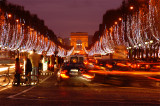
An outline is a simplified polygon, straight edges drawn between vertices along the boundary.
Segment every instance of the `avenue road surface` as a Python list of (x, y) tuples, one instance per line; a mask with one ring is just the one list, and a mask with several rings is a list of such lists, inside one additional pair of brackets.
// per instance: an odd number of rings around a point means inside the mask
[[(55, 75), (42, 75), (44, 76), (40, 76), (40, 82), (41, 83), (36, 86), (16, 86), (0, 87), (0, 105), (3, 106), (18, 106), (23, 105), (30, 106), (34, 106), (38, 105), (43, 106), (64, 105), (119, 105), (117, 106), (122, 105), (124, 106), (129, 105), (160, 105), (160, 87), (158, 86), (150, 86), (152, 85), (146, 86), (148, 82), (154, 82), (151, 80), (147, 81), (146, 80), (146, 79), (140, 76), (134, 76), (133, 80), (137, 80), (137, 81), (131, 84), (123, 86), (114, 84), (117, 80), (111, 81), (114, 83), (101, 83), (93, 80), (89, 80), (82, 77), (73, 78), (66, 81), (57, 82), (56, 77)], [(146, 81), (146, 83), (142, 83), (145, 82)]]

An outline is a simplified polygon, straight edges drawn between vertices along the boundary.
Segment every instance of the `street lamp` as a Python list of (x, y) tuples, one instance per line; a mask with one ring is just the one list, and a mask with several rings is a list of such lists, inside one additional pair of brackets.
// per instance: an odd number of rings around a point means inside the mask
[(19, 22), (18, 18), (17, 20), (16, 18), (16, 22)]
[(121, 19), (123, 18), (119, 17), (119, 21), (123, 20)]
[(134, 48), (138, 47), (136, 46), (135, 44)]
[(13, 16), (10, 14), (8, 14), (8, 17), (11, 18)]
[(132, 6), (130, 6), (130, 10), (133, 10), (135, 8)]
[(150, 44), (154, 43), (153, 42), (153, 40), (150, 40)]
[(143, 54), (141, 48), (142, 45), (141, 44), (137, 45), (139, 46), (138, 58), (143, 58)]
[(146, 46), (148, 43), (149, 42), (145, 42)]

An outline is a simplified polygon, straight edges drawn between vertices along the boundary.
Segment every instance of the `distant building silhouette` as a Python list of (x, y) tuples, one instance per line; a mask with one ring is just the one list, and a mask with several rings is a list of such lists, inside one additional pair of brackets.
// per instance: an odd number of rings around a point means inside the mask
[(70, 39), (70, 46), (73, 46), (75, 49), (73, 53), (74, 55), (76, 53), (81, 54), (85, 54), (84, 48), (87, 47), (88, 47), (88, 33), (86, 32), (71, 32)]

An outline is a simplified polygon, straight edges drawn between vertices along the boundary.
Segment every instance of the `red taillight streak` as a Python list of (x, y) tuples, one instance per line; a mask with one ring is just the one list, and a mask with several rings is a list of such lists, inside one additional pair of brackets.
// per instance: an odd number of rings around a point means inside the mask
[(137, 68), (140, 68), (140, 64), (139, 65), (138, 63)]
[(60, 74), (62, 78), (68, 78), (70, 77), (66, 75), (67, 70), (65, 70), (61, 71), (61, 74)]
[(147, 77), (148, 79), (157, 80), (155, 81), (160, 81), (160, 79), (155, 78), (151, 77)]
[(49, 67), (53, 67), (53, 65), (51, 64), (49, 64)]
[(101, 68), (97, 65), (94, 66), (99, 69)]
[(136, 72), (124, 71), (120, 71), (114, 70), (110, 72), (111, 71), (103, 71), (97, 70), (99, 71), (93, 70), (88, 71), (92, 73), (105, 74), (126, 74), (139, 75), (160, 75), (160, 72)]
[(83, 63), (85, 64), (85, 65), (89, 63), (87, 61)]
[(61, 74), (61, 77), (64, 78), (68, 78), (70, 77), (65, 74)]
[(160, 64), (160, 63), (144, 63), (142, 62), (137, 64), (154, 64), (152, 65), (156, 64)]
[(160, 68), (160, 66), (153, 66), (156, 68)]
[(96, 60), (96, 65), (98, 62), (98, 60)]
[(107, 64), (105, 65), (109, 68), (112, 68), (114, 66)]
[(149, 65), (146, 65), (146, 69), (150, 68), (149, 67)]
[(137, 67), (136, 64), (134, 64), (130, 66), (132, 67), (130, 68), (136, 68)]
[(68, 70), (65, 70), (61, 71), (61, 74), (65, 74), (67, 71)]

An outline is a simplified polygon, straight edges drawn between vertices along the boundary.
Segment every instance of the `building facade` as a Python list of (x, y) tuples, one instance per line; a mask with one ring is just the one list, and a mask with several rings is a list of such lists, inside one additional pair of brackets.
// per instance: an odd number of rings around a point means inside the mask
[(75, 48), (73, 54), (77, 53), (78, 54), (85, 54), (84, 48), (87, 47), (88, 47), (88, 33), (84, 32), (72, 32), (70, 36), (70, 46), (73, 46)]

